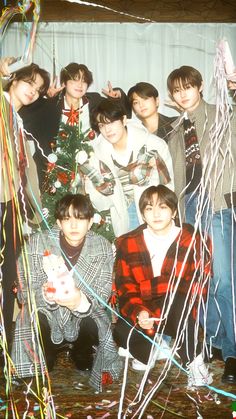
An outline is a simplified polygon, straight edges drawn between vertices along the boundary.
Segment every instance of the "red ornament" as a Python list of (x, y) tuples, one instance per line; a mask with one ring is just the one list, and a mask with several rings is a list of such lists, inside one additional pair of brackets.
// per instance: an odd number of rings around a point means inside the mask
[(108, 372), (103, 372), (102, 375), (102, 385), (112, 384), (113, 382), (113, 380), (111, 374)]
[(53, 140), (50, 144), (51, 149), (54, 149), (56, 146), (56, 142), (53, 142)]
[(88, 133), (88, 137), (91, 141), (92, 140), (95, 138), (95, 132), (96, 131), (92, 130)]
[(59, 134), (62, 139), (66, 139), (67, 137), (67, 133), (64, 131), (60, 131)]
[(154, 328), (150, 328), (152, 329), (147, 329), (147, 333), (149, 336), (153, 336), (155, 333), (155, 332)]
[(64, 172), (59, 172), (57, 178), (61, 183), (66, 184), (68, 181), (68, 175)]
[(63, 110), (63, 114), (68, 117), (67, 121), (67, 124), (73, 126), (78, 124), (79, 120), (79, 110), (74, 110), (71, 106), (71, 109), (67, 111), (68, 110)]
[(48, 163), (47, 166), (47, 172), (51, 172), (55, 167), (55, 163)]

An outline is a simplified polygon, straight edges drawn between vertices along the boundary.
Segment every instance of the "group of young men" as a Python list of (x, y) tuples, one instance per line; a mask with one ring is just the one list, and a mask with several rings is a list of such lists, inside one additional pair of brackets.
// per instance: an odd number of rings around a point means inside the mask
[[(216, 107), (205, 102), (202, 97), (203, 83), (201, 75), (194, 67), (183, 66), (170, 73), (167, 82), (168, 90), (180, 111), (179, 118), (169, 118), (158, 113), (158, 91), (148, 83), (138, 83), (129, 90), (127, 96), (119, 89), (109, 89), (106, 100), (98, 94), (86, 93), (92, 81), (92, 75), (85, 65), (71, 63), (61, 71), (62, 92), (52, 98), (44, 98), (49, 82), (48, 74), (34, 65), (13, 75), (1, 106), (2, 123), (1, 154), (1, 198), (2, 308), (2, 334), (10, 349), (14, 367), (13, 374), (19, 377), (32, 376), (45, 369), (53, 368), (57, 348), (66, 342), (72, 344), (72, 357), (78, 369), (92, 369), (90, 384), (101, 391), (106, 376), (111, 381), (118, 378), (122, 364), (116, 348), (122, 346), (133, 359), (133, 368), (145, 369), (154, 365), (162, 343), (163, 334), (173, 338), (172, 355), (178, 354), (188, 373), (188, 386), (209, 385), (213, 380), (204, 363), (204, 348), (220, 348), (225, 364), (222, 382), (236, 384), (235, 288), (235, 229), (236, 183), (235, 169), (236, 153), (236, 131), (234, 110), (230, 115), (230, 123), (218, 142), (213, 129), (216, 116)], [(38, 188), (33, 185), (37, 180), (32, 153), (36, 161), (41, 190), (48, 155), (51, 151), (50, 145), (60, 129), (60, 123), (78, 124), (78, 120), (84, 130), (91, 126), (97, 134), (92, 144), (94, 152), (87, 163), (93, 170), (84, 177), (86, 195), (69, 193), (58, 202), (55, 213), (56, 226), (48, 232), (33, 234), (26, 245), (22, 228), (23, 221), (30, 222), (28, 213), (39, 212), (38, 224), (43, 217)], [(109, 210), (116, 238), (114, 273), (121, 318), (117, 322), (112, 335), (108, 303), (112, 287), (113, 258), (112, 247), (106, 239), (91, 232), (94, 210)], [(8, 309), (7, 294), (13, 308), (14, 297), (11, 293), (12, 284), (18, 277), (18, 295), (21, 311), (17, 318), (13, 341), (10, 337), (11, 331), (12, 310)], [(10, 263), (5, 250), (9, 244), (9, 228), (13, 238), (11, 252), (16, 261), (13, 275), (6, 278)], [(207, 342), (200, 342), (197, 331), (199, 322), (206, 331)], [(104, 191), (93, 182), (98, 175), (109, 185)], [(28, 149), (26, 132), (33, 134), (35, 149)], [(127, 121), (132, 109), (143, 124)], [(7, 60), (1, 65), (2, 72), (8, 75)], [(28, 170), (34, 170), (34, 175), (27, 176)], [(6, 225), (6, 214), (10, 221)]]

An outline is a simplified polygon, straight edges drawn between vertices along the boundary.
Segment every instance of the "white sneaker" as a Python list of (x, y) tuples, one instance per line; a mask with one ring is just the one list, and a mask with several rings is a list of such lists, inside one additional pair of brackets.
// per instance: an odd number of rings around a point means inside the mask
[(202, 386), (209, 385), (213, 382), (212, 373), (209, 373), (208, 369), (204, 363), (202, 354), (199, 354), (189, 366), (188, 377), (188, 386), (189, 388), (194, 387), (198, 387)]
[(133, 356), (129, 353), (128, 349), (122, 348), (124, 347), (120, 347), (119, 346), (118, 351), (119, 356), (124, 357), (133, 358)]
[(171, 349), (168, 343), (163, 339), (159, 345), (158, 343), (158, 347), (155, 350), (153, 355), (155, 360), (160, 360), (170, 358), (172, 355)]
[[(134, 358), (132, 362), (132, 367), (134, 370), (141, 371), (145, 371), (147, 368), (147, 364), (145, 364), (141, 362)], [(153, 368), (155, 364), (155, 363), (154, 359), (151, 363), (150, 368)]]

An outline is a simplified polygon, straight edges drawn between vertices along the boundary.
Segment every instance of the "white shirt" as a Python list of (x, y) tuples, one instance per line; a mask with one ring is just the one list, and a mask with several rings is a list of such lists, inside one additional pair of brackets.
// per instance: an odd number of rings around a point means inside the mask
[(146, 245), (150, 254), (152, 266), (154, 277), (160, 276), (163, 263), (167, 252), (169, 248), (176, 238), (179, 233), (180, 229), (179, 227), (175, 226), (174, 221), (170, 230), (167, 234), (163, 235), (157, 235), (151, 231), (151, 229), (147, 227), (143, 232)]

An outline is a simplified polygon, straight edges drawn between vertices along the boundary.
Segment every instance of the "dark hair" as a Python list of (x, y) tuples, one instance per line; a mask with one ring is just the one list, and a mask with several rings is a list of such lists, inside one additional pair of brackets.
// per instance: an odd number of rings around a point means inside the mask
[(142, 194), (139, 201), (139, 206), (140, 212), (143, 216), (145, 209), (147, 205), (153, 205), (154, 201), (153, 200), (153, 196), (157, 194), (159, 202), (166, 204), (171, 210), (173, 214), (177, 210), (178, 204), (178, 199), (175, 193), (164, 185), (159, 184), (158, 186), (151, 186), (146, 189)]
[(45, 70), (41, 68), (40, 68), (37, 64), (33, 63), (31, 65), (24, 67), (21, 69), (15, 72), (4, 90), (9, 91), (10, 88), (14, 80), (15, 81), (19, 81), (21, 80), (26, 82), (35, 81), (37, 75), (41, 76), (43, 80), (43, 84), (39, 90), (39, 94), (40, 96), (44, 96), (46, 94), (50, 84), (50, 77), (49, 73)]
[(170, 93), (173, 94), (174, 89), (176, 86), (176, 84), (183, 87), (185, 89), (186, 85), (190, 85), (194, 87), (197, 86), (199, 90), (201, 86), (203, 81), (202, 78), (201, 73), (196, 69), (190, 66), (181, 66), (181, 67), (174, 70), (169, 74), (167, 81), (167, 87)]
[(55, 219), (62, 220), (66, 217), (70, 216), (69, 215), (69, 208), (72, 207), (74, 217), (80, 219), (86, 219), (90, 220), (93, 217), (94, 213), (94, 209), (88, 195), (76, 194), (68, 194), (64, 196), (56, 203), (55, 211), (54, 216), (55, 214)]
[(96, 131), (99, 131), (98, 127), (98, 123), (106, 123), (113, 122), (119, 120), (123, 121), (123, 118), (126, 113), (125, 109), (119, 101), (115, 101), (110, 99), (104, 98), (95, 109), (92, 113), (91, 116), (91, 124), (92, 128)]
[(152, 97), (156, 99), (159, 95), (158, 91), (152, 84), (145, 82), (139, 82), (129, 89), (129, 90), (127, 94), (128, 100), (131, 106), (132, 106), (133, 100), (133, 94), (135, 93), (142, 98), (145, 99)]
[(78, 76), (80, 80), (81, 74), (82, 74), (84, 81), (87, 83), (88, 87), (92, 84), (93, 80), (93, 76), (91, 71), (88, 69), (86, 65), (82, 64), (74, 63), (70, 63), (60, 71), (60, 83), (65, 85), (68, 80), (75, 80)]

